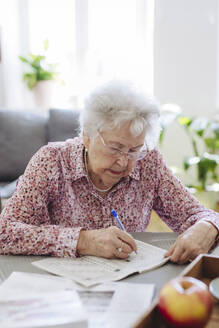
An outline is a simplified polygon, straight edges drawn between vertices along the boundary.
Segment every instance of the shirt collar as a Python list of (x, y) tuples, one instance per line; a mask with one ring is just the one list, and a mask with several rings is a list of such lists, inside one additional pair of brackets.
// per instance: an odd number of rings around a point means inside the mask
[(137, 161), (134, 167), (130, 173), (129, 176), (134, 179), (136, 180), (140, 180), (140, 166), (138, 162)]
[(70, 151), (70, 164), (72, 171), (73, 169), (72, 180), (74, 181), (83, 177), (87, 177), (87, 175), (84, 163), (84, 145), (81, 137), (75, 137), (77, 138), (67, 140), (66, 142), (69, 142), (71, 146)]

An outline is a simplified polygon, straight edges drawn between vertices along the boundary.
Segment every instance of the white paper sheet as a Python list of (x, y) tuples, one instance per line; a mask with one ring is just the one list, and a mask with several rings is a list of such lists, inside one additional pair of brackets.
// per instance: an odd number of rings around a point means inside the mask
[(128, 276), (133, 273), (149, 271), (162, 265), (168, 261), (168, 258), (164, 258), (166, 250), (140, 241), (136, 241), (138, 248), (138, 254), (132, 253), (127, 260), (115, 259), (106, 259), (93, 256), (85, 256), (74, 259), (64, 258), (48, 258), (38, 261), (32, 262), (32, 264), (39, 268), (52, 273), (69, 278), (87, 287), (97, 284), (112, 281), (116, 281)]
[(4, 300), (9, 299), (16, 296), (19, 298), (23, 298), (31, 296), (40, 293), (48, 293), (61, 291), (68, 290), (75, 290), (76, 284), (72, 280), (61, 277), (57, 277), (52, 275), (46, 275), (32, 273), (22, 272), (13, 272), (0, 286), (0, 301)]
[[(2, 325), (0, 320), (0, 327), (26, 328), (37, 322), (38, 324), (43, 323), (42, 318), (47, 312), (47, 308), (51, 312), (52, 318), (48, 317), (43, 326), (45, 327), (50, 324), (58, 324), (61, 320), (60, 311), (66, 320), (72, 320), (71, 315), (69, 318), (69, 307), (76, 290), (80, 298), (85, 313), (88, 319), (88, 328), (111, 328), (118, 327), (127, 328), (132, 327), (134, 322), (146, 311), (150, 304), (154, 293), (154, 284), (109, 283), (87, 288), (81, 286), (68, 279), (46, 275), (18, 272), (13, 272), (10, 276), (0, 287), (0, 319), (3, 307), (1, 307), (2, 302), (7, 305), (5, 316), (8, 316), (10, 311), (15, 310), (15, 314), (10, 318), (12, 326)], [(41, 316), (36, 318), (33, 301), (37, 297), (41, 298), (38, 306), (41, 312)], [(19, 325), (18, 314), (23, 316), (22, 321), (22, 325)], [(13, 304), (5, 302), (13, 299)], [(56, 303), (60, 308), (54, 307)], [(72, 315), (76, 318), (73, 310)], [(83, 324), (77, 327), (84, 327)], [(71, 327), (75, 327), (76, 322)]]
[(4, 301), (2, 296), (0, 303), (0, 328), (19, 328), (42, 327), (54, 325), (63, 325), (71, 323), (71, 327), (79, 327), (79, 322), (81, 327), (87, 327), (87, 322), (85, 314), (83, 310), (82, 305), (77, 293), (72, 291), (58, 291), (60, 292), (44, 293), (45, 294), (40, 293), (33, 295), (22, 297), (15, 294), (13, 298), (5, 300)]
[(149, 307), (151, 303), (153, 295), (154, 289), (154, 285), (132, 284), (128, 284), (132, 286), (130, 289), (126, 284), (120, 283), (119, 288), (118, 286), (117, 291), (114, 295), (111, 303), (107, 311), (105, 316), (105, 320), (107, 324), (107, 328), (132, 328), (137, 321), (146, 311)]
[(0, 287), (0, 328), (22, 328), (54, 326), (60, 327), (59, 326), (71, 325), (71, 327), (78, 327), (83, 328), (88, 326), (87, 317), (83, 309), (82, 304), (77, 292), (72, 289), (72, 281), (61, 278), (53, 277), (49, 277), (45, 275), (40, 275), (17, 272), (14, 272)]

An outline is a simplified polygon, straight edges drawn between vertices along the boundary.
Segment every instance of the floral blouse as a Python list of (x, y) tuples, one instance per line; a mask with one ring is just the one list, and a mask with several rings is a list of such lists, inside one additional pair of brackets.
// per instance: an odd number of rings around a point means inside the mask
[(115, 224), (111, 211), (116, 210), (127, 232), (145, 231), (149, 223), (152, 209), (164, 220), (173, 231), (181, 233), (197, 221), (204, 219), (212, 223), (219, 229), (219, 214), (202, 206), (189, 192), (167, 167), (161, 155), (157, 149), (149, 152), (145, 158), (137, 162), (131, 173), (112, 188), (105, 198), (101, 197), (95, 190), (89, 180), (84, 166), (83, 157), (84, 146), (81, 138), (77, 137), (63, 142), (50, 143), (39, 150), (31, 159), (24, 173), (20, 178), (17, 184), (16, 190), (13, 195), (8, 201), (0, 216), (0, 254), (47, 255), (61, 257), (68, 256), (73, 257), (77, 256), (76, 248), (80, 230), (106, 228)]

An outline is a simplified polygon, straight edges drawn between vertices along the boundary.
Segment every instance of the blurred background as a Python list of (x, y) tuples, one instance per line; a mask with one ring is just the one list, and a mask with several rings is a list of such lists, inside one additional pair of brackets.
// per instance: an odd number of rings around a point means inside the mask
[[(187, 185), (202, 190), (212, 191), (218, 200), (218, 173), (219, 125), (219, 2), (214, 0), (67, 0), (0, 0), (0, 107), (9, 110), (44, 111), (50, 108), (71, 109), (83, 107), (84, 98), (91, 88), (114, 77), (132, 80), (150, 94), (156, 97), (163, 106), (163, 134), (161, 139), (160, 148), (168, 164)], [(42, 81), (48, 83), (41, 86)]]

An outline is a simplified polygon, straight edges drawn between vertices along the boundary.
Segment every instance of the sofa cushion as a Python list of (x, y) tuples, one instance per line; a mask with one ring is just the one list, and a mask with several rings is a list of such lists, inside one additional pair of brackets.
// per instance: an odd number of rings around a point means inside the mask
[(17, 179), (9, 183), (1, 183), (0, 181), (0, 195), (2, 199), (11, 197), (13, 194), (16, 188), (16, 185), (18, 180)]
[(52, 142), (53, 141), (63, 141), (69, 138), (73, 138), (77, 136), (78, 136), (79, 130), (79, 115), (80, 111), (79, 110), (57, 109), (50, 109), (49, 115), (48, 132), (48, 141)]
[(19, 177), (24, 171), (27, 164), (34, 153), (42, 146), (47, 143), (47, 128), (48, 114), (33, 112), (12, 111), (0, 109), (0, 181), (11, 181)]

